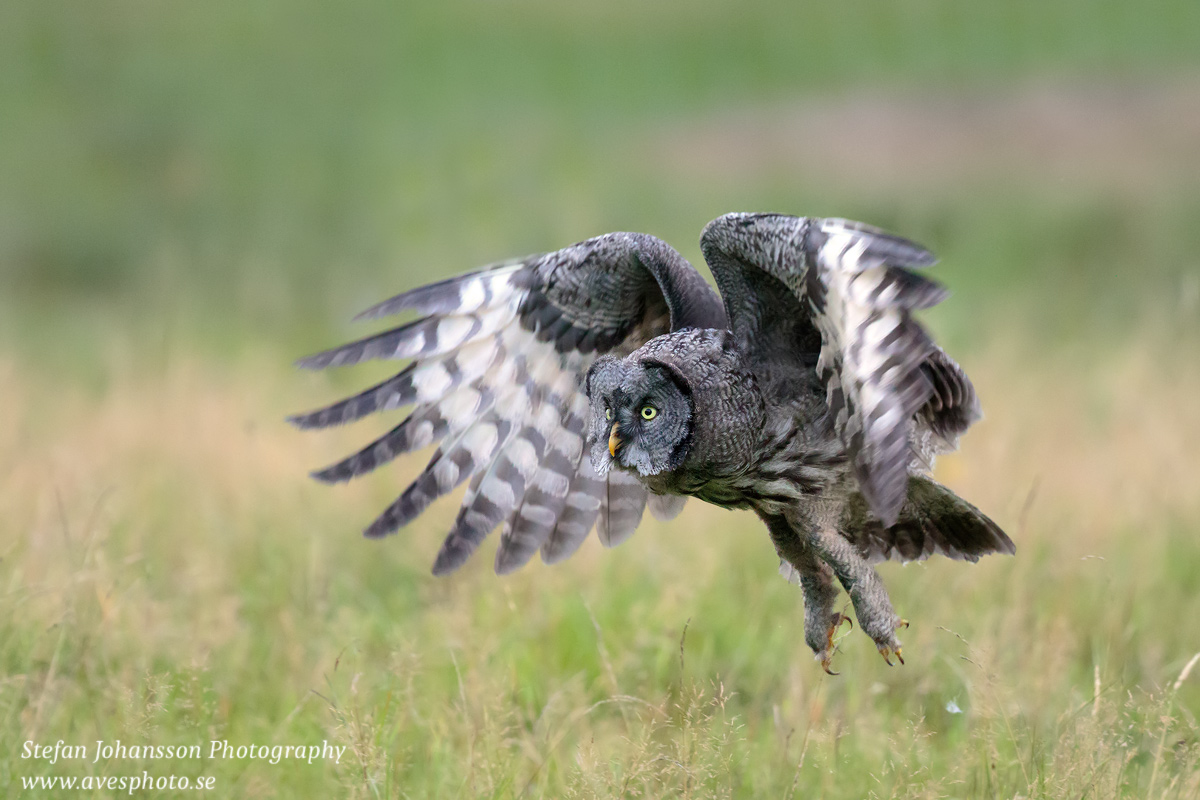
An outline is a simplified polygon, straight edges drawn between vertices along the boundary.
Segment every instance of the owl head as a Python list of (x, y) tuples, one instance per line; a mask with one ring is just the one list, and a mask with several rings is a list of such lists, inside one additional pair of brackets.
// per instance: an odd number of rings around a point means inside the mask
[(587, 375), (586, 387), (591, 409), (589, 432), (592, 465), (599, 474), (605, 474), (613, 466), (635, 471), (645, 477), (675, 470), (686, 458), (691, 441), (694, 409), (690, 392), (682, 376), (666, 365), (632, 355), (621, 360), (607, 355), (596, 360)]

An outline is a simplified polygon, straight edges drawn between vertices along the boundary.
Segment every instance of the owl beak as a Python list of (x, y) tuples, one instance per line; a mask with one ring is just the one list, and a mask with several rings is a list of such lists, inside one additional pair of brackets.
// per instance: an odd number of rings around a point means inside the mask
[(611, 456), (615, 458), (616, 452), (622, 442), (618, 435), (618, 423), (614, 423), (610, 431), (610, 436), (608, 442), (608, 448)]

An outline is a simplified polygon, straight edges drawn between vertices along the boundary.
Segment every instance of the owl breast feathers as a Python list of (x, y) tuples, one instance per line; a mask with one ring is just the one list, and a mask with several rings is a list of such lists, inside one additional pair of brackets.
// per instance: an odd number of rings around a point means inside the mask
[(643, 233), (612, 233), (405, 292), (362, 313), (367, 320), (413, 310), (416, 320), (299, 361), (311, 369), (382, 359), (408, 361), (396, 375), (350, 398), (290, 420), (304, 429), (342, 424), (376, 411), (412, 407), (406, 419), (358, 453), (313, 474), (326, 483), (348, 480), (411, 450), (438, 444), (426, 468), (368, 528), (368, 537), (389, 534), (416, 518), (433, 500), (467, 482), (461, 507), (433, 567), (437, 575), (457, 569), (495, 527), (501, 530), (494, 568), (504, 574), (540, 553), (552, 563), (574, 553), (593, 527), (605, 546), (617, 545), (635, 530), (647, 505), (657, 517), (673, 517), (688, 496), (729, 507), (751, 508), (764, 520), (788, 573), (800, 577), (806, 600), (806, 637), (828, 670), (827, 615), (820, 591), (832, 571), (851, 592), (860, 622), (887, 658), (899, 652), (890, 607), (857, 599), (873, 582), (857, 572), (869, 561), (923, 558), (935, 553), (971, 560), (990, 552), (1014, 552), (1014, 545), (991, 520), (927, 476), (936, 455), (956, 448), (959, 435), (980, 417), (978, 399), (966, 374), (932, 340), (911, 314), (945, 299), (945, 289), (914, 271), (935, 261), (928, 250), (860, 223), (772, 214), (728, 214), (707, 225), (700, 241), (720, 293), (719, 297), (684, 258), (664, 242)]

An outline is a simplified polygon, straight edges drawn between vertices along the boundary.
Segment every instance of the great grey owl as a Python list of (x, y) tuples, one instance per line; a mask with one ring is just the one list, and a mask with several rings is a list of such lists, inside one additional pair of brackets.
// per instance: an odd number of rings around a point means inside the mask
[(917, 560), (936, 553), (973, 562), (986, 553), (1015, 553), (1014, 544), (996, 524), (929, 476), (936, 455), (956, 448), (959, 435), (981, 415), (971, 381), (910, 315), (944, 299), (945, 289), (910, 270), (935, 261), (929, 252), (907, 240), (846, 220), (736, 213), (713, 220), (702, 233), (701, 249), (720, 290), (720, 298), (682, 256), (658, 238), (638, 233), (609, 233), (551, 253), (500, 264), (403, 293), (360, 314), (369, 320), (412, 309), (417, 320), (299, 361), (301, 367), (321, 368), (381, 358), (411, 360), (397, 375), (347, 400), (290, 419), (303, 429), (345, 423), (376, 411), (412, 405), (410, 416), (360, 452), (314, 474), (324, 482), (345, 481), (404, 453), (440, 442), (424, 472), (365, 531), (379, 537), (411, 522), (435, 499), (469, 480), (460, 512), (435, 561), (435, 575), (460, 567), (492, 529), (502, 528), (494, 568), (504, 574), (526, 563), (538, 549), (547, 563), (575, 552), (593, 526), (604, 546), (618, 545), (636, 529), (646, 506), (662, 519), (676, 515), (689, 495), (725, 508), (751, 508), (765, 523), (787, 576), (798, 579), (805, 602), (805, 640), (829, 672), (835, 630), (848, 619), (835, 611), (835, 576), (851, 597), (857, 619), (889, 664), (902, 653), (895, 630), (902, 625), (872, 564), (886, 559)]

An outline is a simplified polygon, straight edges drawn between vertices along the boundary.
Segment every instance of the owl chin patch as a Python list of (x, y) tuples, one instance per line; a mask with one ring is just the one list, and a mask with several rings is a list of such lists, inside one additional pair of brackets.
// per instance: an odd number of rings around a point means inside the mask
[(659, 474), (665, 470), (652, 464), (649, 454), (635, 445), (627, 445), (621, 448), (615, 458), (609, 455), (606, 442), (592, 442), (590, 453), (590, 459), (593, 469), (598, 476), (603, 477), (607, 475), (611, 469), (615, 468), (630, 472), (635, 472), (642, 476), (650, 476)]
[(660, 468), (656, 468), (651, 462), (649, 455), (640, 449), (632, 447), (618, 454), (618, 461), (623, 460), (630, 463), (628, 468), (635, 471), (642, 476), (650, 476), (658, 474), (663, 470)]

